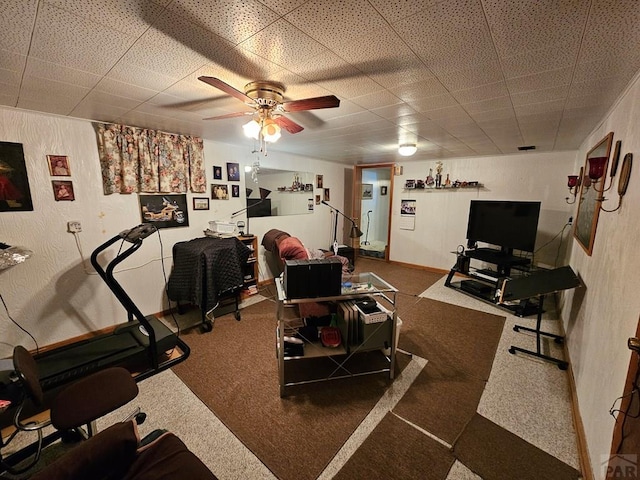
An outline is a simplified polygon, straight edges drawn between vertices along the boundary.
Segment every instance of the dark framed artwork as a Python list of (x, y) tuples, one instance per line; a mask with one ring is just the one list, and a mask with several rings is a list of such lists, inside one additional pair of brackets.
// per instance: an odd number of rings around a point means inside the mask
[(381, 186), (381, 196), (387, 195), (387, 186)]
[(316, 174), (316, 188), (323, 188), (323, 175)]
[(209, 205), (209, 199), (206, 197), (194, 197), (193, 200), (193, 209), (196, 210), (209, 210), (210, 206)]
[(237, 163), (227, 163), (227, 175), (228, 181), (240, 181), (240, 175), (239, 164)]
[(214, 166), (213, 169), (213, 176), (214, 180), (222, 180), (222, 167), (220, 166)]
[(373, 184), (364, 184), (363, 182), (362, 187), (362, 194), (361, 198), (364, 199), (372, 199), (373, 197)]
[(224, 184), (211, 184), (211, 199), (216, 200), (228, 200), (229, 198), (228, 185)]
[(184, 227), (189, 226), (186, 194), (160, 194), (156, 195), (139, 195), (139, 199), (142, 223), (151, 223), (158, 228)]
[(239, 185), (232, 185), (232, 197), (239, 197), (240, 195), (240, 189)]
[(11, 211), (33, 211), (33, 207), (22, 144), (9, 142), (0, 142), (0, 212)]
[(320, 205), (321, 203), (321, 196), (319, 195), (315, 195), (315, 203), (316, 205)]
[(324, 196), (323, 200), (328, 202), (329, 200), (330, 202), (330, 189), (328, 188), (324, 188), (323, 190)]
[(50, 176), (71, 176), (70, 169), (69, 160), (67, 156), (57, 155), (47, 155), (47, 160), (49, 168)]
[(57, 181), (53, 180), (52, 183), (55, 201), (75, 201), (75, 196), (72, 181)]

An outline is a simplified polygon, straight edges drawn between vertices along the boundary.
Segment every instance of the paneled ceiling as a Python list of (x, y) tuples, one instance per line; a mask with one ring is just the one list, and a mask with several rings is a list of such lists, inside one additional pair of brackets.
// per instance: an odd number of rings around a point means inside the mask
[(519, 146), (535, 145), (537, 151), (575, 150), (598, 123), (640, 69), (640, 1), (632, 0), (247, 0), (0, 0), (0, 105), (79, 118), (159, 129), (254, 148), (254, 142), (241, 134), (246, 117), (210, 120), (201, 119), (246, 110), (242, 102), (196, 79), (202, 75), (216, 77), (240, 90), (249, 81), (267, 79), (285, 84), (287, 101), (334, 94), (342, 101), (339, 108), (290, 113), (289, 117), (306, 129), (295, 136), (287, 133), (268, 149), (271, 155), (284, 151), (347, 164), (398, 161), (397, 146), (401, 143), (417, 143), (419, 160), (516, 153)]

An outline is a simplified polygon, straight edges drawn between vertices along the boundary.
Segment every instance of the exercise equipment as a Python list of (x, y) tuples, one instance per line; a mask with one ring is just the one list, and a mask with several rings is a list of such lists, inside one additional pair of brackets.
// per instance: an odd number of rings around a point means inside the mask
[[(133, 374), (136, 381), (142, 380), (185, 360), (190, 352), (190, 348), (165, 325), (153, 315), (145, 316), (117, 281), (114, 276), (114, 269), (139, 249), (144, 239), (157, 231), (156, 227), (148, 223), (139, 225), (116, 235), (95, 249), (91, 256), (91, 262), (94, 268), (126, 310), (128, 321), (117, 326), (112, 332), (103, 334), (47, 351), (35, 357), (38, 367), (40, 380), (43, 390), (49, 390), (108, 367), (123, 366)], [(120, 240), (122, 245), (113, 259), (103, 268), (99, 259), (100, 254)], [(160, 356), (176, 347), (180, 348), (181, 355), (175, 356), (170, 355), (160, 363)]]

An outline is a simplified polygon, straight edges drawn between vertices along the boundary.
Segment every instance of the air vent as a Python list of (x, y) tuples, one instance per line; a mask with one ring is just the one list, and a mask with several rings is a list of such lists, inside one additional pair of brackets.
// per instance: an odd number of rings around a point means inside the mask
[(533, 145), (528, 145), (530, 146), (520, 146), (519, 145), (518, 150), (523, 151), (530, 150), (534, 150), (537, 148)]

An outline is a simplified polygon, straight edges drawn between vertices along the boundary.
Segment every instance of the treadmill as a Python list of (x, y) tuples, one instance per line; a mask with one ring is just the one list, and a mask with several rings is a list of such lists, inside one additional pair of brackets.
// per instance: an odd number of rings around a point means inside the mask
[[(44, 352), (35, 357), (43, 390), (52, 390), (67, 383), (95, 372), (113, 366), (123, 366), (129, 370), (138, 382), (187, 359), (190, 353), (189, 347), (163, 323), (153, 315), (145, 316), (117, 281), (114, 276), (114, 269), (141, 247), (144, 239), (157, 231), (156, 227), (148, 223), (144, 223), (116, 235), (95, 249), (91, 256), (91, 264), (127, 311), (128, 321), (117, 326), (113, 331)], [(115, 258), (108, 263), (104, 269), (97, 259), (101, 253), (119, 240), (123, 244)], [(159, 357), (175, 347), (179, 348), (181, 354), (177, 356), (171, 355), (161, 361)]]

